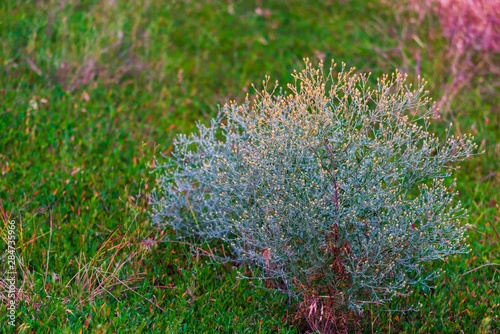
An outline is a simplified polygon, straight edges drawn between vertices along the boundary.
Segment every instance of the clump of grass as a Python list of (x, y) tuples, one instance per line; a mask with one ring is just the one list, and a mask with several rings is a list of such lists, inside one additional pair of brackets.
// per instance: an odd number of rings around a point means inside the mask
[(263, 273), (260, 278), (269, 282), (273, 288), (288, 293), (290, 298), (300, 301), (299, 311), (312, 329), (327, 332), (344, 331), (369, 304), (382, 306), (397, 296), (406, 295), (416, 283), (426, 285), (441, 274), (441, 269), (429, 270), (426, 265), (435, 260), (446, 260), (450, 255), (468, 252), (464, 237), (466, 213), (456, 200), (455, 182), (449, 179), (458, 162), (470, 157), (477, 148), (470, 135), (458, 138), (448, 133), (444, 143), (427, 131), (434, 109), (420, 79), (415, 87), (406, 84), (406, 76), (398, 72), (378, 78), (376, 87), (370, 87), (368, 74), (358, 74), (344, 67), (336, 74), (334, 63), (326, 75), (322, 63), (315, 69), (307, 59), (305, 70), (293, 74), (295, 82), (286, 93), (276, 85), (270, 93), (268, 86), (269, 78), (263, 82), (264, 88), (253, 102), (247, 100), (242, 106), (233, 102), (225, 106), (209, 127), (198, 124), (198, 134), (178, 137), (172, 157), (164, 164), (155, 163), (159, 176), (153, 199), (152, 219), (157, 225), (173, 227), (178, 236), (226, 242), (233, 252), (230, 256), (213, 255), (217, 260), (257, 264)]
[[(43, 235), (26, 240), (23, 239), (22, 233), (15, 237), (20, 237), (15, 253), (15, 264), (17, 274), (15, 284), (14, 302), (17, 304), (22, 303), (37, 311), (42, 307), (41, 298), (59, 298), (63, 305), (72, 300), (82, 305), (91, 303), (107, 294), (116, 299), (122, 290), (135, 292), (129, 285), (144, 278), (143, 274), (134, 269), (139, 267), (136, 262), (149, 250), (152, 244), (141, 233), (142, 229), (138, 228), (129, 233), (122, 233), (119, 229), (127, 227), (118, 226), (112, 230), (93, 256), (89, 259), (82, 249), (78, 257), (70, 260), (69, 266), (75, 261), (75, 274), (70, 278), (54, 271), (51, 265), (52, 239), (57, 231), (53, 227), (52, 212), (49, 208), (49, 239), (44, 251), (43, 266), (44, 272), (35, 272), (30, 264), (35, 260), (32, 256), (33, 246)], [(0, 302), (7, 304), (12, 299), (12, 295), (8, 295), (10, 283), (0, 277)], [(7, 221), (14, 219), (13, 214), (5, 212), (0, 200), (0, 214), (2, 221), (1, 237), (5, 240)], [(22, 229), (23, 224), (22, 215), (18, 215), (18, 227)], [(137, 212), (145, 209), (137, 206), (131, 208)], [(2, 271), (8, 271), (5, 267)]]

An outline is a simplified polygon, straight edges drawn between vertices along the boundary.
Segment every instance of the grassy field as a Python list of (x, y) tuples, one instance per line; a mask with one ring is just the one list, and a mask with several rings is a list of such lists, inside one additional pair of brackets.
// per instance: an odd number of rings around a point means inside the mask
[[(195, 257), (187, 245), (167, 242), (163, 231), (152, 230), (147, 215), (147, 197), (156, 182), (147, 168), (155, 154), (168, 153), (176, 133), (189, 133), (197, 120), (207, 121), (228, 99), (242, 100), (267, 74), (283, 83), (291, 81), (290, 71), (303, 68), (303, 57), (340, 61), (376, 76), (400, 69), (414, 79), (419, 73), (429, 81), (430, 95), (439, 100), (450, 77), (445, 39), (430, 35), (428, 21), (409, 34), (405, 25), (396, 21), (393, 9), (376, 1), (205, 1), (115, 0), (23, 1), (7, 0), (0, 3), (0, 197), (4, 212), (16, 223), (19, 302), (16, 312), (18, 333), (135, 333), (139, 332), (178, 333), (298, 333), (305, 329), (292, 325), (293, 309), (286, 298), (236, 279), (237, 272), (254, 269), (207, 264), (202, 251)], [(433, 265), (447, 270), (431, 291), (417, 286), (409, 298), (395, 301), (390, 310), (406, 303), (423, 303), (421, 311), (402, 314), (375, 309), (367, 310), (363, 325), (364, 332), (461, 333), (500, 332), (500, 269), (490, 265), (468, 272), (486, 263), (499, 263), (500, 141), (500, 85), (496, 76), (484, 74), (471, 79), (454, 99), (450, 109), (434, 125), (434, 131), (444, 135), (444, 125), (453, 120), (456, 134), (473, 132), (486, 153), (467, 162), (456, 176), (462, 201), (470, 212), (472, 253)], [(15, 330), (7, 325), (6, 302), (0, 306), (0, 332), (9, 333)], [(2, 266), (6, 265), (4, 237), (0, 244)]]

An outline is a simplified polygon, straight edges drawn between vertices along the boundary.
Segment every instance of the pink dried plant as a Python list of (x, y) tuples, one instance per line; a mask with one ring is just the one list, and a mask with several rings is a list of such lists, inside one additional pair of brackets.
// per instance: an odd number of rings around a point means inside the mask
[(422, 22), (425, 17), (436, 17), (443, 36), (449, 40), (447, 53), (449, 57), (452, 81), (444, 87), (444, 95), (439, 104), (442, 110), (448, 109), (452, 99), (472, 78), (480, 74), (497, 73), (498, 69), (492, 57), (500, 52), (500, 0), (408, 0), (403, 2), (403, 10), (417, 14), (417, 21)]
[(471, 48), (480, 51), (486, 51), (496, 53), (500, 53), (500, 0), (434, 0), (438, 17), (443, 30), (444, 36), (450, 39), (458, 52), (465, 53)]
[(450, 39), (456, 50), (461, 53), (465, 53), (471, 48), (478, 51), (486, 51), (496, 53), (500, 53), (500, 0), (407, 0), (405, 8), (411, 10), (418, 14), (419, 21), (422, 21), (428, 14), (437, 16), (444, 36)]

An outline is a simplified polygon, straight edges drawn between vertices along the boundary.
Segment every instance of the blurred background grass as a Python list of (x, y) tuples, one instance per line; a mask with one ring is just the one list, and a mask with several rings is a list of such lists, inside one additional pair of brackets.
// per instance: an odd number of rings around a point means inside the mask
[[(229, 98), (242, 102), (252, 83), (259, 84), (266, 74), (283, 83), (290, 82), (293, 69), (302, 69), (302, 57), (328, 62), (331, 58), (372, 74), (372, 79), (399, 68), (413, 79), (420, 74), (428, 80), (431, 96), (439, 100), (454, 79), (450, 70), (449, 41), (435, 33), (436, 19), (432, 17), (416, 22), (397, 3), (362, 0), (340, 1), (209, 1), (114, 0), (20, 1), (11, 0), (0, 3), (0, 67), (0, 198), (6, 213), (18, 226), (19, 302), (17, 318), (18, 332), (155, 332), (188, 333), (303, 332), (301, 325), (291, 326), (293, 310), (286, 296), (275, 295), (236, 279), (236, 271), (250, 268), (211, 265), (188, 251), (189, 246), (163, 242), (161, 231), (152, 231), (147, 218), (147, 197), (154, 184), (146, 166), (155, 154), (168, 153), (175, 135), (192, 131), (195, 120), (207, 121)], [(441, 119), (433, 124), (434, 131), (444, 134), (444, 125), (453, 120), (457, 134), (473, 132), (486, 153), (467, 162), (457, 175), (461, 199), (470, 212), (472, 253), (434, 266), (444, 266), (446, 273), (431, 291), (418, 286), (409, 298), (394, 303), (423, 303), (420, 311), (405, 314), (368, 310), (362, 328), (367, 332), (480, 332), (489, 326), (489, 330), (499, 332), (500, 293), (497, 267), (489, 266), (463, 274), (485, 263), (498, 261), (499, 247), (500, 134), (499, 77), (491, 66), (500, 65), (496, 54), (482, 72), (465, 80)], [(11, 332), (6, 325), (6, 304), (0, 305), (1, 332)]]

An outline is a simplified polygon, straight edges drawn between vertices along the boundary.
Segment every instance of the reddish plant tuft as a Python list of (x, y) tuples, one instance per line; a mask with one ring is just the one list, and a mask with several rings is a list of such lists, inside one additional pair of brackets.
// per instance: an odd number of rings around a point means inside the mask
[(493, 73), (498, 73), (499, 69), (494, 65), (494, 61), (490, 59), (494, 54), (500, 53), (500, 0), (409, 0), (404, 2), (404, 9), (416, 13), (420, 22), (426, 17), (437, 17), (442, 35), (449, 40), (448, 53), (450, 62), (451, 82), (444, 89), (444, 95), (439, 104), (442, 109), (447, 110), (453, 97), (475, 77), (482, 74)]
[(470, 48), (479, 51), (487, 51), (495, 53), (500, 53), (500, 0), (408, 0), (408, 7), (419, 15), (421, 21), (430, 11), (437, 16), (444, 36), (450, 39), (455, 50), (462, 54), (470, 52)]

